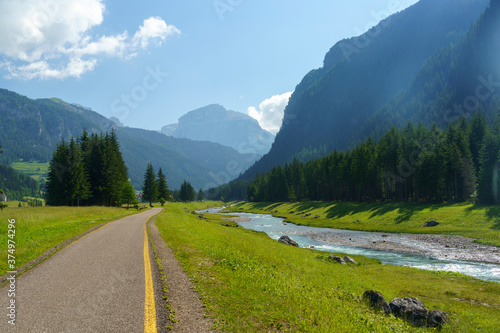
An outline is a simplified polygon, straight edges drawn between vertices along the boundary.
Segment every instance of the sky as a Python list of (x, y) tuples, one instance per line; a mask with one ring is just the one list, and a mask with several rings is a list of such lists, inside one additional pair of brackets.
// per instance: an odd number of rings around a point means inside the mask
[(382, 19), (417, 2), (417, 0), (356, 0), (346, 1), (324, 0), (149, 0), (140, 2), (127, 0), (0, 0), (0, 87), (34, 99), (55, 97), (90, 108), (107, 117), (117, 117), (127, 126), (160, 131), (162, 126), (174, 123), (185, 113), (210, 104), (220, 104), (228, 109), (246, 113), (258, 120), (262, 127), (274, 133), (279, 130), (285, 106), (295, 87), (310, 70), (321, 67), (326, 53), (337, 41), (364, 33)]

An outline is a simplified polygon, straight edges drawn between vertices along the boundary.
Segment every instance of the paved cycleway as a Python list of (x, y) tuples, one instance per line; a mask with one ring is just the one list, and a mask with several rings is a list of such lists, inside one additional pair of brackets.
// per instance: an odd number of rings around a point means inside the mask
[(145, 231), (145, 223), (151, 217), (159, 213), (161, 209), (155, 208), (150, 210), (115, 221), (89, 234), (65, 248), (41, 264), (20, 276), (16, 280), (15, 304), (16, 310), (15, 326), (8, 323), (9, 319), (7, 307), (11, 298), (8, 297), (9, 283), (0, 289), (1, 310), (0, 311), (0, 332), (121, 332), (156, 332), (156, 316), (147, 237)]

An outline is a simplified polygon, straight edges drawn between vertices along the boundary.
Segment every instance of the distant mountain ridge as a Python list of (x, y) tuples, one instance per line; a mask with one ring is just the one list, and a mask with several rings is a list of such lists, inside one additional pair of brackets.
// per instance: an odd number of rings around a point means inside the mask
[(184, 139), (171, 138), (156, 132), (125, 127), (119, 128), (114, 122), (91, 110), (70, 104), (58, 99), (47, 99), (33, 100), (10, 91), (0, 88), (0, 140), (4, 153), (0, 155), (0, 162), (9, 164), (20, 159), (26, 160), (49, 161), (57, 143), (63, 138), (68, 140), (72, 137), (79, 137), (85, 127), (90, 132), (110, 131), (114, 129), (117, 134), (125, 162), (129, 170), (129, 175), (134, 186), (138, 189), (142, 188), (143, 178), (147, 162), (151, 162), (156, 169), (162, 168), (172, 189), (179, 188), (184, 179), (190, 181), (194, 187), (203, 189), (223, 184), (236, 177), (254, 162), (254, 156), (241, 154), (234, 149), (210, 142), (200, 142)]
[(263, 155), (269, 151), (274, 140), (274, 135), (262, 129), (256, 120), (245, 114), (238, 112), (227, 110), (221, 105), (213, 104), (187, 113), (180, 118), (178, 123), (165, 126), (160, 131), (166, 135), (178, 138), (185, 138), (198, 141), (206, 141), (218, 143), (235, 149), (241, 153), (246, 154), (250, 154)]
[(345, 150), (353, 147), (369, 135), (382, 134), (387, 123), (369, 122), (382, 108), (390, 103), (411, 86), (428, 60), (441, 49), (458, 43), (488, 6), (489, 0), (422, 0), (414, 5), (384, 20), (361, 36), (340, 41), (326, 54), (323, 68), (310, 71), (296, 87), (285, 110), (284, 121), (270, 152), (246, 172), (243, 178), (250, 178), (275, 166), (289, 162), (296, 156), (306, 159), (335, 150)]

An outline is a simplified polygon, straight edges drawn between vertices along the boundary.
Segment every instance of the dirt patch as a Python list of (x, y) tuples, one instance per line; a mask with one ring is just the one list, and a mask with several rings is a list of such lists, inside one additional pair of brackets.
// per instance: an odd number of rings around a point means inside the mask
[(232, 217), (227, 217), (229, 218), (222, 218), (225, 220), (230, 221), (236, 223), (240, 223), (249, 222), (253, 219), (249, 218)]
[(161, 265), (163, 266), (166, 277), (168, 303), (175, 322), (170, 321), (169, 325), (172, 327), (172, 332), (195, 332), (199, 333), (204, 332), (212, 332), (213, 322), (206, 314), (199, 297), (194, 290), (194, 287), (186, 274), (175, 257), (172, 251), (162, 239), (153, 218), (149, 225), (150, 235), (155, 246), (156, 252), (161, 259)]

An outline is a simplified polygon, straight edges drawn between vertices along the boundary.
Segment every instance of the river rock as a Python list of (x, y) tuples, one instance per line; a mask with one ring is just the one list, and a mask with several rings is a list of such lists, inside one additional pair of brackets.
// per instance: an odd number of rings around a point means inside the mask
[(422, 225), (422, 227), (434, 227), (440, 224), (440, 223), (434, 220), (427, 222)]
[(415, 326), (426, 326), (427, 324), (428, 310), (425, 306), (419, 299), (412, 297), (410, 298), (396, 298), (391, 301), (389, 305), (393, 314), (397, 317), (402, 318), (406, 320), (411, 324)]
[(340, 257), (332, 254), (332, 255), (329, 256), (330, 259), (338, 263), (342, 264), (346, 264), (346, 262)]
[(281, 243), (288, 245), (295, 246), (295, 247), (299, 247), (298, 243), (294, 241), (288, 236), (281, 236), (278, 241)]
[(391, 309), (389, 305), (385, 299), (384, 298), (382, 294), (376, 291), (371, 290), (365, 292), (362, 299), (365, 301), (373, 308), (377, 311), (382, 311), (385, 315), (389, 315), (391, 313)]
[(344, 259), (345, 262), (349, 264), (356, 264), (356, 261), (350, 257), (349, 256), (345, 256)]
[(427, 320), (427, 326), (432, 327), (442, 327), (445, 323), (449, 322), (448, 316), (443, 312), (436, 309), (434, 309), (428, 313)]

